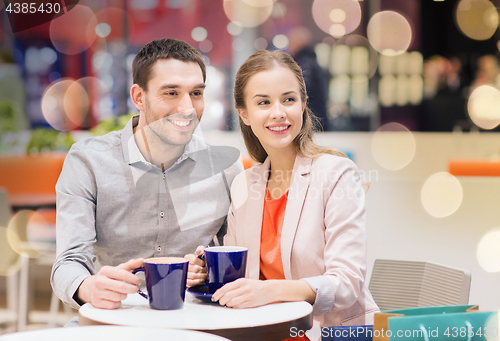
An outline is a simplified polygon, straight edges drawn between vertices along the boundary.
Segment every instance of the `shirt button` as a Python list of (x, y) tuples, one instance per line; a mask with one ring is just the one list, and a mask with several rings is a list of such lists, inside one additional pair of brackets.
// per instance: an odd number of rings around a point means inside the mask
[(160, 217), (163, 218), (164, 216), (164, 212), (162, 212), (164, 211), (160, 212)]
[(161, 252), (161, 248), (160, 245), (157, 249), (158, 252)]
[(162, 178), (165, 179), (166, 177), (165, 173), (163, 173)]

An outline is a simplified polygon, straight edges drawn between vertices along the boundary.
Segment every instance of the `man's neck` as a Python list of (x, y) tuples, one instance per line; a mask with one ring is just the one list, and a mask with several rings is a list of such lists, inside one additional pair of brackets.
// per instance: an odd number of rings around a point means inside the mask
[(153, 134), (147, 133), (147, 129), (142, 129), (137, 126), (134, 129), (134, 139), (139, 149), (145, 160), (156, 166), (164, 171), (170, 168), (178, 159), (182, 154), (185, 148), (185, 145), (174, 146), (162, 142)]

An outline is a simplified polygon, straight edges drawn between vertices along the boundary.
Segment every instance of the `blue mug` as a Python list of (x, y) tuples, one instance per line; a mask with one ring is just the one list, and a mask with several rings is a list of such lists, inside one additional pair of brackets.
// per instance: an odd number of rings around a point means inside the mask
[(208, 276), (208, 285), (210, 293), (213, 293), (224, 285), (237, 279), (245, 277), (248, 249), (249, 248), (236, 246), (216, 246), (212, 247), (209, 247), (204, 250), (205, 254), (205, 258)]
[(145, 272), (146, 285), (147, 289), (147, 294), (138, 289), (139, 294), (149, 300), (151, 309), (164, 310), (182, 309), (184, 303), (188, 269), (188, 260), (184, 258), (172, 257), (159, 257), (146, 259), (145, 258), (143, 267), (132, 270), (134, 274), (141, 271)]

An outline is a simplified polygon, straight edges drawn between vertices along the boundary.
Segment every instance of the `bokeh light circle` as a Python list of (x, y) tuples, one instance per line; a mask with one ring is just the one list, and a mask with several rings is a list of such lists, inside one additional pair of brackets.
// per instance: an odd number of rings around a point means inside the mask
[(262, 7), (271, 6), (274, 4), (275, 0), (242, 0), (244, 3), (250, 6), (257, 7)]
[(468, 113), (472, 121), (479, 127), (485, 129), (492, 129), (500, 124), (500, 91), (492, 86), (486, 85), (482, 85), (473, 90), (468, 101)]
[(266, 21), (270, 16), (272, 12), (273, 6), (273, 2), (267, 2), (266, 1), (267, 5), (259, 6), (254, 6), (250, 5), (243, 0), (223, 0), (223, 6), (224, 12), (229, 20), (238, 22), (244, 27), (254, 27), (259, 25)]
[(109, 24), (105, 23), (101, 23), (96, 26), (96, 33), (99, 37), (104, 38), (106, 38), (111, 32), (111, 27)]
[(268, 47), (268, 43), (266, 39), (262, 37), (258, 37), (254, 42), (254, 46), (256, 50), (262, 50), (267, 48)]
[(20, 260), (19, 253), (14, 250), (11, 245), (11, 240), (14, 245), (19, 245), (20, 240), (16, 233), (10, 230), (6, 227), (0, 226), (0, 276), (9, 276), (15, 273), (19, 270), (20, 266)]
[(200, 42), (199, 46), (199, 50), (202, 52), (207, 53), (211, 51), (213, 47), (213, 43), (210, 40), (206, 39), (201, 42)]
[(421, 194), (421, 202), (426, 212), (432, 216), (437, 218), (441, 218), (449, 216), (456, 212), (462, 203), (463, 195), (462, 187), (459, 181), (452, 175), (446, 172), (440, 172), (432, 175), (426, 180), (422, 187)]
[(234, 36), (241, 34), (243, 31), (243, 27), (240, 23), (235, 21), (231, 21), (227, 26), (227, 29), (228, 33)]
[[(318, 27), (325, 32), (333, 35), (334, 36), (342, 36), (350, 33), (356, 29), (359, 25), (361, 20), (361, 8), (358, 1), (348, 0), (315, 0), (312, 7), (313, 18)], [(338, 34), (343, 32), (343, 35)], [(340, 26), (341, 23), (342, 29)]]
[(274, 46), (279, 49), (285, 49), (289, 44), (289, 40), (287, 36), (282, 34), (277, 34), (279, 35), (274, 36), (272, 41)]
[(70, 55), (80, 53), (90, 47), (97, 37), (96, 29), (98, 21), (94, 13), (89, 7), (81, 5), (77, 5), (68, 12), (54, 19), (51, 22), (49, 31), (51, 40), (55, 49), (62, 53)]
[[(95, 113), (99, 113), (99, 117), (106, 117), (112, 115), (112, 104), (107, 106), (103, 106), (102, 103), (107, 98), (109, 98), (109, 92), (112, 87), (114, 81), (112, 77), (108, 75), (101, 78), (93, 77), (86, 77), (78, 79), (75, 83), (81, 86), (86, 92), (86, 98), (91, 99), (100, 99), (98, 100), (90, 101), (89, 106), (92, 106), (92, 111)], [(71, 97), (69, 96), (64, 99), (69, 101)]]
[(20, 210), (13, 215), (9, 222), (7, 229), (10, 231), (7, 235), (8, 241), (11, 248), (20, 255), (24, 254), (31, 258), (39, 258), (40, 254), (37, 250), (36, 241), (29, 238), (29, 226), (33, 218), (39, 219), (39, 216), (36, 216), (36, 212), (31, 210)]
[(329, 34), (336, 38), (338, 38), (342, 37), (346, 35), (346, 29), (344, 25), (342, 24), (336, 23), (331, 25), (329, 30)]
[(99, 24), (104, 24), (109, 25), (110, 29), (109, 35), (105, 37), (108, 39), (114, 39), (121, 40), (125, 34), (124, 29), (124, 17), (127, 16), (127, 34), (129, 34), (135, 30), (135, 24), (136, 20), (134, 20), (129, 12), (117, 7), (109, 7), (103, 9), (96, 13), (96, 17)]
[(395, 171), (403, 168), (411, 162), (415, 154), (416, 148), (416, 143), (413, 134), (405, 127), (399, 123), (391, 122), (380, 127), (373, 135), (371, 143), (371, 148), (372, 154), (376, 162), (381, 166), (386, 169)]
[(375, 14), (369, 21), (367, 28), (367, 37), (374, 49), (383, 54), (388, 55), (399, 55), (408, 49), (412, 39), (412, 32), (411, 27), (407, 19), (402, 15), (393, 11), (383, 11)]
[(461, 32), (468, 37), (475, 40), (486, 40), (492, 37), (499, 25), (499, 16), (494, 4), (490, 1), (486, 0), (459, 0), (455, 9), (455, 15), (456, 23)]
[(196, 27), (191, 31), (191, 35), (192, 39), (198, 42), (201, 42), (205, 40), (208, 36), (208, 31), (203, 27)]
[(351, 34), (338, 40), (335, 46), (341, 45), (345, 45), (349, 47), (351, 51), (350, 73), (355, 74), (365, 74), (369, 78), (373, 77), (377, 70), (379, 59), (377, 51), (373, 48), (368, 40), (363, 36)]
[(329, 16), (330, 20), (334, 23), (340, 23), (344, 22), (347, 16), (345, 11), (344, 10), (339, 8), (334, 8), (336, 9), (331, 10), (329, 14)]
[(500, 228), (496, 228), (489, 231), (483, 236), (478, 244), (476, 251), (476, 255), (478, 262), (482, 269), (488, 272), (500, 272)]
[(62, 131), (66, 131), (71, 130), (79, 126), (86, 118), (88, 114), (89, 104), (89, 98), (87, 93), (83, 86), (71, 79), (62, 79), (48, 86), (43, 95), (41, 103), (42, 108), (42, 112), (47, 122), (55, 129)]

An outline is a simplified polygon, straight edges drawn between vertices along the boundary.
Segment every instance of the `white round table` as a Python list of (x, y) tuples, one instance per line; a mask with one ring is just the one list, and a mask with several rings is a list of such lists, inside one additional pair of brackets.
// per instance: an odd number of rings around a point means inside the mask
[(0, 336), (0, 340), (5, 341), (54, 341), (61, 340), (84, 341), (103, 341), (118, 340), (123, 341), (152, 340), (169, 340), (208, 341), (223, 341), (228, 339), (215, 335), (193, 331), (173, 329), (149, 328), (144, 328), (121, 326), (84, 326), (86, 327), (66, 328), (54, 328), (8, 334)]
[(312, 327), (312, 306), (306, 302), (292, 302), (272, 304), (256, 308), (240, 309), (234, 309), (221, 306), (217, 303), (205, 303), (195, 298), (187, 292), (183, 309), (175, 310), (154, 310), (149, 308), (149, 301), (137, 294), (131, 294), (122, 303), (122, 307), (114, 310), (97, 309), (90, 304), (83, 305), (79, 310), (80, 318), (80, 325), (88, 325), (103, 324), (155, 328), (167, 328), (202, 331), (218, 335), (235, 340), (280, 340), (290, 337), (290, 329), (306, 331)]

